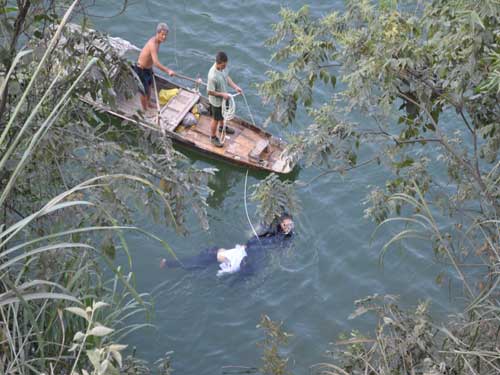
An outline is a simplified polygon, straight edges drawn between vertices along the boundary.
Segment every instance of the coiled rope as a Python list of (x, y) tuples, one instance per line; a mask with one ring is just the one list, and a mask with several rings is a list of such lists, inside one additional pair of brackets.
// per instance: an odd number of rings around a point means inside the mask
[[(238, 94), (230, 95), (228, 100), (223, 99), (222, 104), (222, 115), (224, 120), (223, 125), (222, 131), (220, 133), (219, 138), (222, 144), (224, 144), (226, 135), (226, 123), (231, 120), (235, 117), (236, 109), (236, 104), (234, 98), (240, 94), (239, 92)], [(245, 95), (242, 92), (241, 94), (243, 97), (249, 114), (252, 122), (255, 127), (256, 124)]]
[(227, 122), (233, 119), (235, 115), (236, 107), (235, 101), (233, 97), (237, 95), (229, 95), (229, 99), (223, 99), (222, 104), (222, 108), (223, 126), (221, 131), (219, 137), (218, 137), (222, 144), (224, 144), (226, 137), (226, 130)]
[(235, 115), (236, 106), (235, 102), (234, 97), (233, 95), (229, 95), (229, 100), (224, 99), (222, 103), (222, 115), (225, 121), (229, 121), (233, 119)]

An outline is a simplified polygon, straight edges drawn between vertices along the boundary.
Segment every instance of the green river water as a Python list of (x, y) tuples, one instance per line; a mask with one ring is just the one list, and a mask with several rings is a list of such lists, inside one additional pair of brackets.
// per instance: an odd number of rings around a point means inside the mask
[[(327, 360), (325, 354), (340, 333), (356, 328), (368, 333), (374, 322), (366, 317), (348, 320), (354, 300), (377, 293), (400, 295), (403, 306), (412, 307), (420, 300), (431, 299), (433, 315), (441, 319), (458, 304), (454, 297), (458, 292), (436, 284), (435, 279), (441, 268), (433, 262), (430, 245), (420, 243), (403, 250), (394, 249), (386, 258), (383, 269), (378, 266), (379, 251), (390, 236), (390, 230), (382, 230), (371, 240), (375, 225), (363, 217), (363, 200), (371, 185), (384, 183), (388, 172), (381, 167), (369, 166), (354, 171), (343, 177), (332, 173), (297, 191), (303, 207), (296, 219), (297, 236), (291, 250), (271, 258), (267, 266), (246, 282), (231, 287), (224, 278), (217, 278), (215, 267), (199, 272), (159, 269), (159, 260), (168, 255), (161, 246), (139, 235), (128, 235), (139, 291), (150, 291), (156, 288), (155, 316), (152, 322), (157, 328), (137, 331), (122, 342), (137, 347), (137, 355), (152, 362), (168, 351), (173, 351), (173, 365), (178, 374), (220, 374), (224, 365), (256, 366), (262, 351), (255, 345), (264, 335), (256, 327), (262, 314), (268, 314), (272, 319), (284, 321), (286, 330), (295, 334), (286, 350), (295, 373), (308, 373), (311, 365)], [(205, 77), (217, 50), (225, 50), (229, 57), (230, 75), (245, 91), (256, 121), (262, 124), (270, 110), (262, 105), (253, 84), (264, 80), (264, 73), (274, 65), (270, 61), (271, 51), (264, 46), (264, 41), (272, 35), (271, 25), (279, 20), (278, 15), (281, 5), (297, 9), (304, 3), (294, 0), (286, 2), (271, 1), (169, 1), (151, 0), (130, 2), (125, 12), (115, 17), (123, 1), (98, 1), (90, 10), (96, 28), (140, 46), (153, 35), (157, 22), (166, 21), (171, 29), (168, 40), (161, 48), (160, 59), (165, 65), (186, 75)], [(202, 229), (194, 214), (188, 216), (190, 234), (181, 236), (137, 212), (136, 220), (139, 225), (166, 240), (179, 255), (196, 254), (200, 248), (216, 245), (229, 247), (250, 237), (251, 230), (245, 216), (244, 197), (245, 170), (188, 153), (194, 164), (200, 167), (215, 167), (219, 170), (210, 185), (215, 192), (209, 200), (209, 232)], [(312, 13), (318, 15), (344, 7), (341, 0), (310, 2)], [(312, 168), (299, 170), (295, 178), (307, 181), (322, 172)], [(299, 121), (286, 131), (296, 131), (307, 124), (307, 117), (299, 112)], [(285, 130), (272, 124), (269, 131), (285, 137)], [(251, 174), (247, 183), (250, 187), (262, 176)], [(238, 113), (249, 118), (241, 100), (238, 104)], [(318, 89), (316, 97), (320, 103), (326, 99), (326, 93)], [(255, 204), (251, 202), (247, 206), (255, 221)], [(360, 116), (353, 114), (355, 119), (362, 121)]]

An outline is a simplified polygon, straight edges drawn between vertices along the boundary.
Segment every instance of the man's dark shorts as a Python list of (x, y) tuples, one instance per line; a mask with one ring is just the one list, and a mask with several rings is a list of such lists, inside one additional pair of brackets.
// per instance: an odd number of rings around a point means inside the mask
[(152, 68), (148, 69), (144, 69), (136, 65), (133, 65), (134, 71), (136, 72), (140, 79), (143, 85), (144, 89), (144, 94), (147, 94), (152, 83), (153, 79), (153, 72)]
[(211, 104), (210, 103), (209, 112), (210, 116), (217, 121), (223, 121), (222, 111), (222, 107), (216, 107)]

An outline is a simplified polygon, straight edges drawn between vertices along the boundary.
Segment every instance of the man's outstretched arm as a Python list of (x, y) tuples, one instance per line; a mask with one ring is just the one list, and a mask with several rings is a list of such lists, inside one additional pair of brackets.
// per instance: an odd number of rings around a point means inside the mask
[(175, 76), (175, 72), (167, 67), (161, 64), (161, 63), (159, 60), (157, 50), (151, 46), (149, 46), (151, 52), (151, 56), (153, 61), (153, 65), (157, 67), (159, 69), (166, 73), (170, 76)]

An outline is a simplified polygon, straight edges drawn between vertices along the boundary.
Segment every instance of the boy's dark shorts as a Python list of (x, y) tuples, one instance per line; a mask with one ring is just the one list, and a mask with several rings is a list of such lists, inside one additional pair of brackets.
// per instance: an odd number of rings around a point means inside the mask
[(223, 121), (222, 111), (222, 107), (216, 107), (211, 104), (210, 103), (209, 112), (210, 116), (217, 121)]

